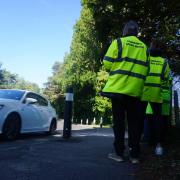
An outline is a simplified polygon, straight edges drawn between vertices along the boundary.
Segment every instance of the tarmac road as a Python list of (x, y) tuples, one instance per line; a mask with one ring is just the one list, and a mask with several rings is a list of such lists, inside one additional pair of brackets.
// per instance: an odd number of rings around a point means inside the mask
[(52, 136), (48, 136), (43, 134), (34, 134), (22, 135), (19, 140), (12, 142), (8, 142), (0, 141), (0, 180), (134, 180), (137, 167), (137, 165), (131, 165), (128, 161), (121, 163), (115, 162), (107, 158), (108, 153), (112, 151), (113, 134), (111, 128), (100, 128), (87, 125), (72, 125), (72, 138), (65, 140), (62, 137), (62, 129), (63, 123), (61, 120), (58, 125), (58, 133)]

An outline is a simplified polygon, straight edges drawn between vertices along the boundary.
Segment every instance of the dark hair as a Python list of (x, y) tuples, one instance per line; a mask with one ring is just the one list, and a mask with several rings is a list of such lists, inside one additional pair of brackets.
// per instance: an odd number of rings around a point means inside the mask
[(163, 47), (161, 42), (157, 39), (153, 38), (151, 41), (150, 47), (149, 50), (151, 56), (156, 56), (154, 57), (161, 56), (162, 56), (163, 52)]
[(123, 30), (123, 36), (137, 36), (138, 32), (138, 24), (134, 21), (130, 20), (132, 21), (127, 22), (124, 27)]

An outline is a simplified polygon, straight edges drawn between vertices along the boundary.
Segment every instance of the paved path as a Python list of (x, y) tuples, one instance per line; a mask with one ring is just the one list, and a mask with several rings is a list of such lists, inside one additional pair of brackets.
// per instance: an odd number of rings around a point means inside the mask
[[(39, 134), (23, 135), (19, 140), (12, 142), (6, 142), (0, 141), (0, 180), (70, 180), (135, 180), (135, 172), (138, 167), (129, 163), (128, 161), (121, 163), (115, 162), (107, 158), (107, 154), (112, 151), (112, 146), (113, 136), (111, 128), (93, 128), (93, 126), (73, 125), (72, 128), (72, 138), (68, 140), (64, 140), (61, 136), (61, 134), (57, 134), (53, 136), (47, 136), (43, 134)], [(62, 121), (58, 125), (58, 132), (62, 132)]]

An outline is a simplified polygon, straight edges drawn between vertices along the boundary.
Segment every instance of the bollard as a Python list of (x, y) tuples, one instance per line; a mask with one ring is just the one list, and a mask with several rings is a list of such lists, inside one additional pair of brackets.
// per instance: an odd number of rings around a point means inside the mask
[(83, 121), (81, 118), (81, 126), (83, 122)]
[(86, 123), (87, 126), (89, 124), (89, 120), (87, 118)]
[(104, 127), (103, 126), (103, 118), (101, 116), (100, 121), (100, 128)]
[(93, 122), (94, 126), (96, 124), (96, 120), (94, 116)]
[(71, 87), (70, 86), (67, 90), (65, 102), (64, 118), (63, 136), (63, 138), (67, 138), (71, 137), (71, 130), (72, 116), (73, 100), (73, 88)]

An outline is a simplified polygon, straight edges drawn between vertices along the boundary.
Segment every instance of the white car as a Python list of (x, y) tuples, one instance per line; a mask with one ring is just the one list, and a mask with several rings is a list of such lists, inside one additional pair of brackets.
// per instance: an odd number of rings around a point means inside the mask
[(57, 127), (57, 116), (55, 111), (48, 100), (42, 96), (36, 93), (29, 91), (24, 90), (4, 89), (0, 89), (0, 134), (2, 134), (5, 139), (9, 140), (13, 140), (17, 138), (20, 133), (39, 132), (45, 131), (49, 133), (49, 134), (53, 134), (55, 131)]

